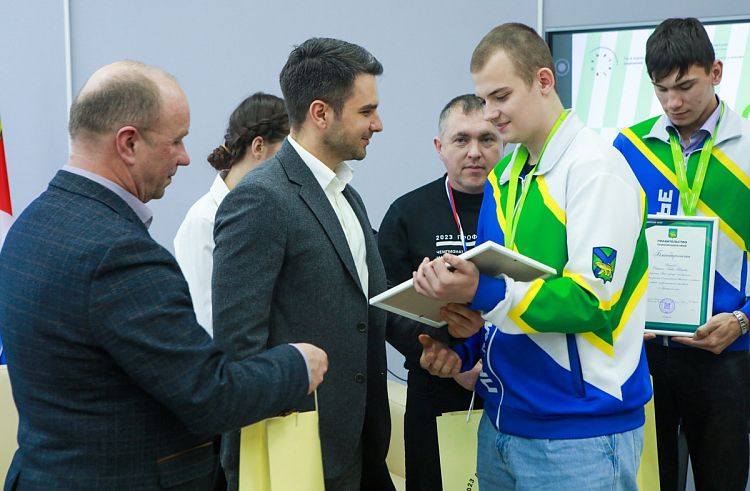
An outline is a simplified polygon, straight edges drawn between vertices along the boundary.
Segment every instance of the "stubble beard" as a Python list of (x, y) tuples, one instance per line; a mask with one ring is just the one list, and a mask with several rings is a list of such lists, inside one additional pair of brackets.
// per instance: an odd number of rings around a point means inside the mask
[(359, 160), (363, 160), (366, 156), (366, 147), (360, 146), (361, 138), (357, 138), (355, 142), (353, 136), (349, 135), (339, 126), (326, 134), (323, 138), (323, 143), (331, 155), (336, 155), (340, 161)]

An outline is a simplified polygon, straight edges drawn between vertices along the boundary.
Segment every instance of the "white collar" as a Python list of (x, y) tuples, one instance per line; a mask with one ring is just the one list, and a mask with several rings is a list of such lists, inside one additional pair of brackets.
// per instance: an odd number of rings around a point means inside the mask
[[(724, 114), (718, 128), (714, 144), (716, 146), (725, 141), (743, 136), (742, 127), (745, 120), (738, 114), (730, 109), (726, 102), (724, 104)], [(670, 141), (667, 126), (670, 120), (663, 112), (653, 126), (649, 133), (642, 138), (656, 138), (668, 144)]]
[(215, 202), (218, 207), (230, 191), (225, 182), (222, 175), (222, 172), (219, 172), (216, 177), (209, 191)]
[(93, 181), (105, 187), (116, 194), (129, 205), (148, 229), (150, 227), (153, 217), (153, 212), (142, 202), (138, 198), (118, 184), (95, 173), (73, 166), (65, 165), (62, 169), (68, 172), (75, 174)]
[(287, 138), (300, 157), (310, 169), (323, 190), (329, 189), (334, 192), (342, 192), (345, 187), (353, 179), (353, 168), (346, 162), (342, 162), (337, 165), (335, 172), (333, 171), (316, 157), (305, 149), (289, 135)]
[[(585, 127), (573, 109), (568, 114), (548, 143), (543, 155), (540, 163), (536, 167), (534, 175), (543, 175), (550, 171), (561, 157), (577, 134)], [(509, 180), (513, 161), (521, 145), (517, 145), (510, 160), (511, 164), (507, 165), (498, 182), (501, 185)]]

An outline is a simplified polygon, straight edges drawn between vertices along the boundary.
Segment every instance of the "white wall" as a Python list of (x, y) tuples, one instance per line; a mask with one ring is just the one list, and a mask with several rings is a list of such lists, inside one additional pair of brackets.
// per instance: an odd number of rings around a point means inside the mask
[(63, 10), (63, 2), (59, 0), (34, 0), (26, 2), (15, 2), (11, 0), (0, 0), (0, 113), (11, 192), (12, 207), (15, 217), (34, 199), (44, 191), (57, 170), (67, 162), (68, 149)]

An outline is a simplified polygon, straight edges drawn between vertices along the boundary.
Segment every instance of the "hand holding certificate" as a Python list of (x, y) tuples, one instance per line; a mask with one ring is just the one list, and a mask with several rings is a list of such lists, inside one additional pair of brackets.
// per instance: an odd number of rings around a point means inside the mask
[[(715, 354), (719, 354), (736, 340), (742, 333), (738, 320), (733, 313), (726, 312), (719, 313), (709, 318), (708, 321), (697, 329), (692, 337), (683, 336), (672, 338), (676, 341), (689, 346), (706, 350)], [(743, 318), (747, 324), (747, 317)]]
[(649, 277), (646, 331), (658, 334), (677, 336), (690, 336), (711, 317), (716, 252), (715, 247), (718, 230), (718, 219), (707, 217), (681, 217), (657, 215), (649, 215), (646, 227), (646, 234), (649, 251)]

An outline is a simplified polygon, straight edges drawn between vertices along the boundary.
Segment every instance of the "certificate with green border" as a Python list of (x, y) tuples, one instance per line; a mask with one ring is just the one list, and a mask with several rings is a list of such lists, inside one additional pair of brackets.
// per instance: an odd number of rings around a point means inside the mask
[(647, 291), (646, 332), (674, 336), (692, 336), (696, 329), (705, 323), (712, 314), (718, 219), (714, 217), (699, 217), (656, 215), (647, 215), (646, 236), (649, 252), (649, 281)]

